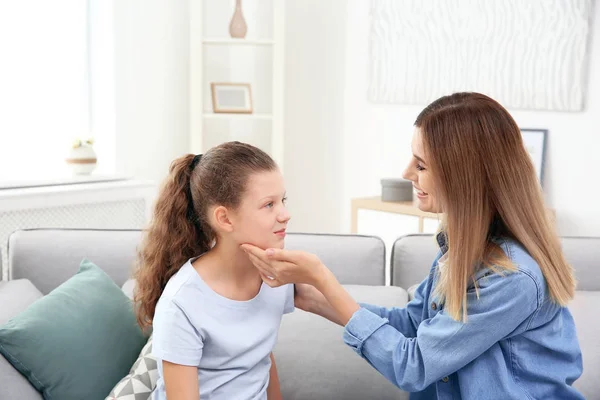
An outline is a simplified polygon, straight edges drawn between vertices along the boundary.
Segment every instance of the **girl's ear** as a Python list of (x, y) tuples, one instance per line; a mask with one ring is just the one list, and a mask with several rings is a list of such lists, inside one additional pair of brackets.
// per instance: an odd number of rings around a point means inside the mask
[(227, 232), (233, 232), (233, 225), (230, 216), (230, 212), (225, 206), (219, 206), (214, 209), (213, 214), (215, 222), (215, 226), (218, 231)]

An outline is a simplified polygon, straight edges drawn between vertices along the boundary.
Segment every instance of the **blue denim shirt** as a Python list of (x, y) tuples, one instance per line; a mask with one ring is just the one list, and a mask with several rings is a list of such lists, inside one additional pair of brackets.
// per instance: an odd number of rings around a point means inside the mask
[(514, 241), (506, 239), (496, 240), (517, 268), (516, 272), (499, 275), (485, 268), (476, 275), (479, 291), (479, 299), (473, 286), (468, 288), (467, 303), (468, 319), (466, 323), (453, 320), (433, 296), (438, 268), (438, 260), (447, 250), (443, 235), (438, 235), (438, 242), (441, 249), (433, 264), (428, 277), (417, 287), (413, 300), (404, 308), (386, 308), (365, 304), (353, 315), (344, 330), (344, 342), (399, 388), (412, 393), (410, 399), (502, 399), (561, 399), (584, 399), (571, 385), (582, 374), (582, 357), (572, 316), (568, 310), (551, 301), (546, 283), (539, 266), (523, 247)]

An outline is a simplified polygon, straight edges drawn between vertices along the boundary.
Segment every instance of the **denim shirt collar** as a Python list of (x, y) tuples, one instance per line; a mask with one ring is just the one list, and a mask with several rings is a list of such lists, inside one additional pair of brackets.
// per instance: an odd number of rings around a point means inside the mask
[[(448, 249), (448, 242), (447, 235), (445, 231), (438, 231), (435, 236), (437, 244), (440, 249), (441, 252), (440, 257), (446, 253), (447, 253)], [(500, 244), (508, 238), (501, 236), (493, 236), (489, 239), (497, 244)]]
[(446, 253), (448, 250), (447, 236), (445, 231), (439, 231), (436, 235), (436, 241), (440, 249), (442, 255)]

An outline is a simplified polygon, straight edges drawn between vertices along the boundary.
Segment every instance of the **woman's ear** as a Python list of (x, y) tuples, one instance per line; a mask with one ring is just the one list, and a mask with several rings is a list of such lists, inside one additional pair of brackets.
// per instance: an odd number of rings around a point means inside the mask
[(233, 225), (230, 217), (230, 211), (226, 207), (222, 206), (218, 206), (213, 210), (213, 215), (215, 222), (215, 227), (218, 231), (225, 232), (233, 232)]

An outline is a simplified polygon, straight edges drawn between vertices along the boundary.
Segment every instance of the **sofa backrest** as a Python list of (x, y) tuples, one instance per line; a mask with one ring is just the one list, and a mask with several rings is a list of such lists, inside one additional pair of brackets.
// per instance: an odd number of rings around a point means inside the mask
[(379, 237), (369, 236), (331, 234), (315, 234), (291, 233), (286, 238), (286, 248), (308, 251), (317, 255), (321, 260), (334, 274), (342, 284), (378, 285), (385, 285), (385, 244)]
[[(427, 234), (416, 234), (401, 237), (395, 241), (392, 249), (391, 260), (391, 279), (392, 285), (408, 288), (426, 278), (433, 261), (439, 249), (433, 235)], [(568, 262), (573, 266), (578, 282), (577, 290), (592, 291), (600, 290), (600, 275), (597, 270), (600, 262), (600, 238), (576, 237), (562, 237), (561, 242), (564, 254)]]
[(391, 276), (391, 285), (401, 287), (407, 289), (425, 279), (428, 274), (433, 261), (438, 251), (434, 236), (430, 234), (412, 234), (398, 238), (393, 245), (391, 255), (391, 266), (390, 270)]
[[(45, 295), (77, 272), (81, 259), (86, 258), (100, 267), (120, 286), (130, 277), (136, 256), (136, 250), (141, 238), (141, 230), (89, 230), (67, 229), (34, 229), (17, 231), (9, 236), (8, 256), (9, 279), (28, 279)], [(306, 250), (317, 254), (334, 273), (343, 284), (383, 285), (385, 270), (385, 247), (381, 238), (365, 236), (297, 234), (289, 233), (286, 239), (286, 248)]]
[(68, 229), (33, 229), (16, 231), (9, 236), (8, 245), (8, 257), (9, 279), (29, 279), (43, 294), (47, 294), (76, 273), (82, 260), (86, 258), (100, 267), (120, 286), (130, 277), (134, 260), (136, 256), (136, 248), (141, 238), (141, 230), (90, 230)]
[(600, 238), (582, 237), (563, 237), (561, 240), (565, 256), (567, 260), (574, 268), (577, 281), (577, 290), (586, 291), (596, 291), (600, 290), (600, 276), (599, 272), (600, 260)]

